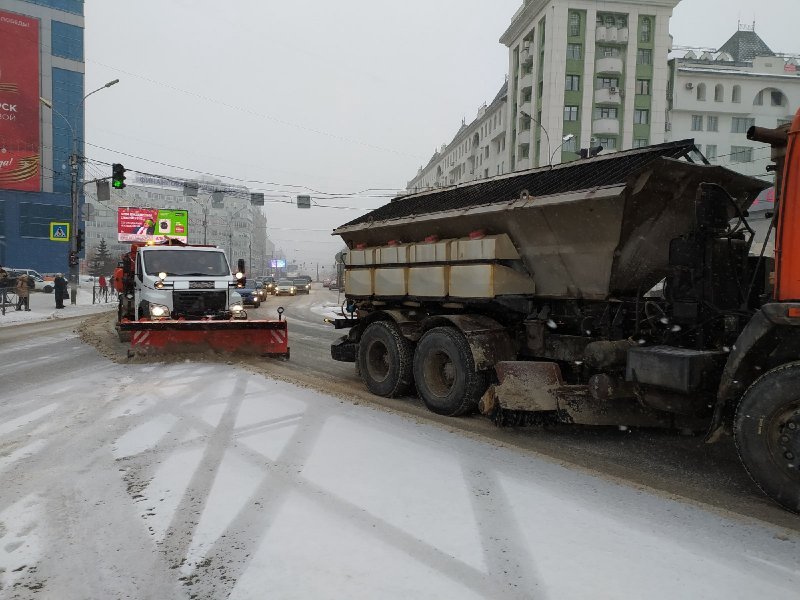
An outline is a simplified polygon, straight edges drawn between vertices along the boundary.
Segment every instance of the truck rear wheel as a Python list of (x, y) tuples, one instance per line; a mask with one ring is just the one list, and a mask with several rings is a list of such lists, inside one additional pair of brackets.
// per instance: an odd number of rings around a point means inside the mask
[(359, 341), (357, 362), (359, 374), (371, 393), (384, 397), (396, 397), (408, 393), (413, 382), (412, 367), (412, 345), (398, 330), (392, 322), (384, 321), (376, 321), (367, 326)]
[(796, 362), (773, 369), (754, 382), (744, 394), (737, 409), (734, 425), (734, 437), (739, 455), (751, 477), (768, 496), (790, 511), (800, 512), (800, 363)]
[(418, 392), (428, 408), (435, 413), (448, 416), (459, 416), (476, 410), (479, 401), (487, 387), (487, 378), (485, 373), (476, 371), (472, 353), (465, 337), (460, 331), (449, 327), (437, 327), (424, 334), (418, 344), (414, 355), (413, 372)]

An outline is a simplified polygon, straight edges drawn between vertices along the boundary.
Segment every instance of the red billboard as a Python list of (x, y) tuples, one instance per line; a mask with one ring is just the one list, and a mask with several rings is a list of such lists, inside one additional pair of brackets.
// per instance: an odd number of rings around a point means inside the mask
[(39, 23), (38, 19), (0, 10), (0, 188), (27, 191), (41, 191), (40, 170), (39, 41)]

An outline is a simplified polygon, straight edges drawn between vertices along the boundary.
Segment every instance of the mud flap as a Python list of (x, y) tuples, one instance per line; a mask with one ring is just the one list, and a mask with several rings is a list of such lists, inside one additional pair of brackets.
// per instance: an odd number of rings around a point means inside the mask
[(220, 352), (289, 358), (288, 329), (286, 320), (256, 320), (252, 321), (230, 320), (210, 320), (192, 321), (172, 320), (150, 321), (131, 321), (123, 320), (119, 325), (120, 333), (129, 332), (132, 351), (137, 354), (195, 352), (209, 350)]

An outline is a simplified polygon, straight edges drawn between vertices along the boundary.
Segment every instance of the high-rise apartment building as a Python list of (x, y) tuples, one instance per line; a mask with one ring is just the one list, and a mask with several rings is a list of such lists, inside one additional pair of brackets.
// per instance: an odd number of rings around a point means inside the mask
[[(71, 221), (69, 157), (74, 139), (78, 141), (78, 154), (83, 155), (84, 123), (82, 100), (84, 93), (84, 0), (4, 0), (0, 12), (0, 265), (34, 268), (43, 272), (66, 271), (68, 244), (50, 241), (49, 222)], [(40, 96), (51, 102), (52, 109), (42, 106)]]
[(509, 47), (508, 141), (510, 171), (519, 170), (575, 159), (577, 149), (601, 145), (608, 151), (664, 142), (667, 79), (667, 55), (670, 47), (669, 20), (679, 0), (625, 0), (602, 2), (591, 0), (526, 0), (499, 41)]

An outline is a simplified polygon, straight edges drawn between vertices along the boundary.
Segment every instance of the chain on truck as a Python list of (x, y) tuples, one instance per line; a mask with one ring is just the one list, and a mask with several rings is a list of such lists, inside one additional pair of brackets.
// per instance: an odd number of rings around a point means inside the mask
[(767, 241), (756, 245), (747, 210), (769, 183), (709, 164), (688, 139), (401, 197), (335, 230), (348, 246), (345, 268), (346, 316), (335, 324), (349, 332), (330, 347), (333, 359), (354, 362), (369, 391), (385, 397), (403, 396), (415, 388), (430, 411), (453, 416), (479, 410), (500, 425), (563, 423), (676, 428), (708, 433), (708, 442), (732, 432), (744, 466), (765, 493), (791, 511), (800, 509), (800, 110), (791, 125), (773, 130), (751, 128), (748, 138), (771, 144), (777, 183), (775, 209), (766, 237), (776, 237), (774, 257), (767, 252)]
[(189, 245), (173, 239), (160, 243), (133, 244), (130, 251), (124, 254), (114, 276), (114, 287), (119, 293), (117, 329), (121, 340), (131, 342), (131, 353), (168, 353), (210, 350), (289, 358), (287, 322), (282, 317), (283, 309), (278, 307), (278, 320), (249, 320), (240, 296), (237, 291), (246, 284), (244, 261), (239, 260), (237, 273), (232, 273), (225, 251), (214, 246)]

